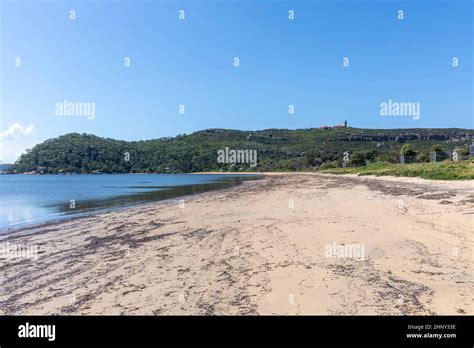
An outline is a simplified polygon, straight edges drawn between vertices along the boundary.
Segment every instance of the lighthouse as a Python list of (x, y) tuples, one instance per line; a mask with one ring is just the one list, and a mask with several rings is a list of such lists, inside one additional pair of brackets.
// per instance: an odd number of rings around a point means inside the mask
[(347, 120), (345, 120), (344, 123), (344, 127), (347, 128)]

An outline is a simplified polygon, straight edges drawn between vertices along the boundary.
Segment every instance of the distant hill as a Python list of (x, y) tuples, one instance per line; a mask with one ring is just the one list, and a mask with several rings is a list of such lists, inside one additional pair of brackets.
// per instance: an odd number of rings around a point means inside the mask
[[(73, 133), (54, 138), (37, 145), (19, 158), (12, 169), (21, 172), (36, 171), (46, 173), (70, 172), (81, 173), (101, 172), (106, 173), (151, 172), (169, 173), (223, 170), (227, 171), (252, 170), (271, 171), (290, 170), (303, 170), (317, 167), (324, 163), (340, 164), (346, 151), (350, 154), (358, 153), (358, 157), (372, 162), (382, 160), (396, 163), (399, 159), (400, 146), (409, 142), (417, 153), (419, 161), (426, 161), (428, 150), (435, 144), (440, 145), (443, 150), (451, 151), (455, 148), (467, 148), (471, 143), (474, 131), (467, 129), (389, 129), (329, 128), (331, 129), (300, 129), (296, 130), (272, 129), (257, 131), (246, 131), (219, 129), (207, 129), (187, 135), (151, 140), (130, 142), (98, 137), (94, 135)], [(222, 164), (217, 162), (217, 151), (227, 148), (235, 150), (257, 150), (258, 164), (254, 169), (246, 164)]]
[(4, 171), (6, 171), (10, 169), (13, 165), (14, 164), (0, 164), (0, 173)]

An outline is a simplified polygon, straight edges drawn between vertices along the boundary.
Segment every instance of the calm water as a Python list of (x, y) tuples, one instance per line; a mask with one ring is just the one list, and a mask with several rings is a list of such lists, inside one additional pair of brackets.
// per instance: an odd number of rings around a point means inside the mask
[(217, 189), (224, 188), (239, 184), (245, 180), (257, 179), (256, 175), (201, 175), (179, 174), (121, 174), (105, 175), (0, 175), (0, 231), (12, 227), (17, 227), (59, 219), (73, 215), (147, 202), (162, 200)]

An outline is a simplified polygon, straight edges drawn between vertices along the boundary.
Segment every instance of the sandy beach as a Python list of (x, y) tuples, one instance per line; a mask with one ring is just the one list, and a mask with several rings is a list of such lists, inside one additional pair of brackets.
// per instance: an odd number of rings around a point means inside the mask
[[(37, 246), (37, 258), (0, 258), (0, 314), (128, 314), (177, 315), (340, 314), (413, 315), (474, 314), (474, 181), (443, 182), (409, 178), (337, 176), (308, 173), (267, 175), (262, 180), (250, 181), (229, 189), (204, 193), (179, 199), (158, 202), (26, 229), (0, 236), (0, 243)], [(354, 254), (327, 254), (336, 246), (354, 246)]]

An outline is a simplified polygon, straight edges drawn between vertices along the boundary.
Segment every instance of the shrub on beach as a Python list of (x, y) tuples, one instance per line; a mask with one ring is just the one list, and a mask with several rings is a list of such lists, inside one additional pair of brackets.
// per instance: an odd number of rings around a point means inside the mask
[(411, 144), (404, 144), (401, 149), (400, 151), (400, 155), (407, 156), (407, 157), (416, 156), (416, 152)]
[(324, 163), (318, 168), (321, 170), (331, 169), (336, 168), (336, 164), (331, 162), (332, 163)]
[(366, 163), (366, 158), (364, 153), (360, 152), (354, 152), (351, 156), (349, 162), (349, 166), (354, 167), (364, 166)]

